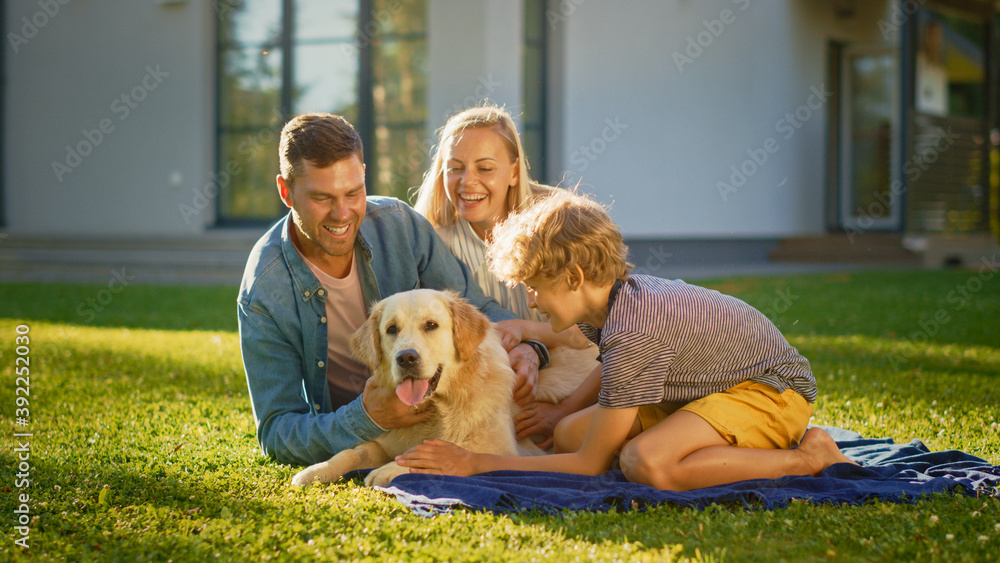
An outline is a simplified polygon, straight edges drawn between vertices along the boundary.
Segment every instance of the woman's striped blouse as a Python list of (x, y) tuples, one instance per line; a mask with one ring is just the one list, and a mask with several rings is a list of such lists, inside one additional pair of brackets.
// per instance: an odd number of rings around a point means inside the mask
[(436, 230), (455, 256), (469, 267), (474, 278), (482, 289), (484, 294), (497, 300), (502, 307), (511, 311), (522, 319), (544, 322), (547, 320), (535, 310), (528, 307), (526, 288), (522, 285), (511, 288), (501, 282), (489, 271), (485, 257), (488, 248), (485, 242), (476, 235), (467, 221), (458, 216), (454, 225), (437, 227)]

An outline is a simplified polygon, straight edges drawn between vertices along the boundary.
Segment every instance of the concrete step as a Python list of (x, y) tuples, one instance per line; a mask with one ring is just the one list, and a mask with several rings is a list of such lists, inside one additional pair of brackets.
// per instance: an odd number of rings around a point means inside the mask
[(768, 255), (771, 260), (781, 262), (819, 262), (858, 263), (869, 264), (876, 263), (896, 266), (921, 264), (921, 255), (904, 246), (902, 234), (865, 232), (863, 233), (836, 233), (818, 236), (788, 238), (781, 241)]
[(0, 236), (0, 280), (62, 281), (88, 283), (106, 283), (117, 276), (124, 276), (131, 283), (221, 285), (237, 285), (240, 281), (247, 257), (253, 245), (263, 232), (263, 229), (228, 231), (207, 234), (199, 237), (171, 238), (105, 238), (72, 239), (37, 237)]

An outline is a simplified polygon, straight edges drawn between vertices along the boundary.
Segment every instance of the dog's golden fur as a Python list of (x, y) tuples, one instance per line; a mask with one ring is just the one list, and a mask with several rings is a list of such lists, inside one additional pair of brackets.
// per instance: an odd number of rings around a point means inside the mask
[[(352, 351), (370, 370), (378, 385), (390, 389), (415, 389), (413, 398), (404, 391), (396, 392), (414, 401), (417, 395), (424, 395), (416, 406), (421, 410), (433, 402), (436, 413), (430, 420), (413, 426), (389, 430), (375, 439), (339, 453), (327, 461), (311, 466), (294, 476), (293, 485), (307, 485), (315, 481), (330, 482), (353, 470), (376, 467), (364, 480), (367, 485), (384, 486), (396, 476), (409, 472), (392, 461), (396, 456), (427, 439), (443, 439), (475, 452), (508, 455), (531, 455), (543, 453), (529, 440), (516, 443), (512, 417), (518, 408), (512, 397), (515, 376), (499, 337), (492, 325), (480, 311), (453, 293), (421, 289), (390, 296), (374, 306), (366, 322), (351, 338)], [(536, 399), (557, 402), (572, 392), (597, 364), (595, 346), (586, 350), (556, 349), (552, 351), (553, 369), (542, 370), (536, 389)]]

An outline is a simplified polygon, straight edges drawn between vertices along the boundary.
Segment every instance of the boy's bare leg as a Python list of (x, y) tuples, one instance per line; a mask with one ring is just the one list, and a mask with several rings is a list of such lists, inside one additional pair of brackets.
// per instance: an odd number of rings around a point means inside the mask
[[(596, 404), (566, 416), (557, 424), (554, 430), (554, 453), (566, 453), (579, 451), (598, 407)], [(633, 438), (640, 433), (641, 427), (637, 417), (627, 438)]]
[(661, 489), (682, 491), (730, 483), (754, 478), (775, 478), (787, 475), (814, 475), (836, 463), (855, 463), (842, 454), (829, 434), (817, 427), (807, 431), (797, 450), (762, 449), (731, 446), (708, 422), (692, 412), (678, 411), (634, 438), (622, 449), (621, 460), (622, 470), (630, 481), (647, 484)]

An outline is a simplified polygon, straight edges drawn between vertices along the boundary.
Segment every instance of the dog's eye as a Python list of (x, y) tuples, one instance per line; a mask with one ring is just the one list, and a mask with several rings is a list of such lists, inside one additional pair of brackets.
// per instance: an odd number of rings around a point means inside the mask
[(395, 325), (389, 325), (386, 329), (386, 334), (391, 335), (393, 335), (397, 334), (398, 330), (397, 326)]
[(438, 323), (432, 320), (430, 320), (426, 322), (425, 327), (424, 326), (425, 331), (430, 331), (438, 328)]

